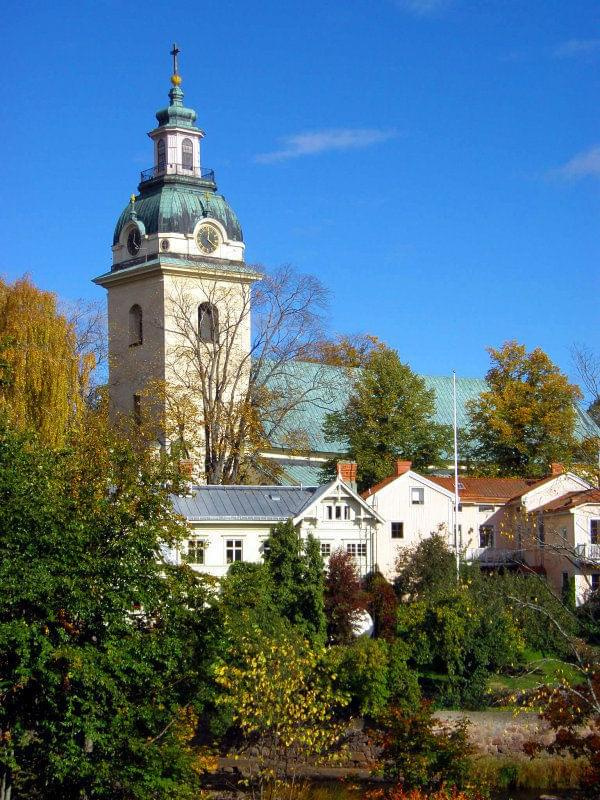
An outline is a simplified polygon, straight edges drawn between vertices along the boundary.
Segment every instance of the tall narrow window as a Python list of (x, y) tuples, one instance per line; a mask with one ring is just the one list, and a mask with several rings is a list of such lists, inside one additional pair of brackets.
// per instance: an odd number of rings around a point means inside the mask
[(198, 332), (200, 341), (207, 342), (217, 343), (218, 339), (218, 312), (216, 307), (209, 303), (203, 303), (199, 306), (198, 313)]
[(138, 304), (134, 304), (129, 311), (129, 347), (141, 345), (143, 341), (143, 320), (142, 309)]
[(191, 139), (184, 139), (182, 143), (182, 165), (183, 169), (189, 170), (193, 170), (193, 145)]
[(160, 139), (157, 144), (157, 167), (159, 172), (164, 171), (166, 166), (166, 147), (164, 139)]
[(537, 532), (538, 544), (541, 548), (545, 543), (545, 529), (543, 516), (540, 514), (538, 514), (537, 521)]
[(494, 525), (481, 525), (479, 528), (479, 548), (492, 548), (494, 545)]
[(600, 544), (600, 519), (592, 519), (590, 522), (590, 544)]

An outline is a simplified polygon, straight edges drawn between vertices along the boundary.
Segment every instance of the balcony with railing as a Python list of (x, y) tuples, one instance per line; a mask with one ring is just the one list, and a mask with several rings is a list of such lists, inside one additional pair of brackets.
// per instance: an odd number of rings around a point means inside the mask
[(486, 547), (480, 547), (478, 548), (468, 548), (465, 553), (465, 560), (468, 562), (478, 561), (481, 565), (490, 566), (497, 566), (511, 564), (518, 564), (523, 562), (523, 550), (513, 550), (504, 548)]
[(167, 175), (175, 175), (199, 179), (208, 183), (215, 184), (215, 175), (214, 170), (205, 168), (193, 167), (189, 167), (185, 166), (180, 163), (163, 163), (142, 171), (140, 175), (141, 182), (144, 182)]
[(578, 560), (593, 564), (600, 567), (600, 544), (596, 543), (585, 543), (583, 544), (579, 544), (575, 546), (575, 554)]

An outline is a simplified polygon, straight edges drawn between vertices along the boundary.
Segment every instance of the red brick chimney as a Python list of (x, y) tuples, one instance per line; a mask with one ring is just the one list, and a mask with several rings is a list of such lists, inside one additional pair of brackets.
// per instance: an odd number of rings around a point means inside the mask
[(395, 467), (395, 477), (400, 476), (410, 470), (412, 466), (412, 462), (407, 460), (397, 460)]
[(355, 490), (357, 485), (357, 463), (349, 461), (337, 461), (337, 468), (338, 476), (348, 485)]
[(183, 478), (192, 479), (194, 470), (194, 461), (190, 459), (181, 459), (179, 462), (179, 473)]
[(550, 465), (550, 476), (556, 476), (560, 475), (564, 473), (564, 466), (562, 463), (554, 462)]

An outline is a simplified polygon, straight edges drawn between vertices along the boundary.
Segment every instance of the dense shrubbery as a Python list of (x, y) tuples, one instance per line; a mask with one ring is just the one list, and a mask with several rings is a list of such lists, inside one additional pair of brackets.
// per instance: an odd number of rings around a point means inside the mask
[[(333, 554), (326, 575), (316, 539), (300, 542), (291, 522), (275, 527), (264, 564), (234, 563), (219, 586), (184, 566), (175, 568), (156, 560), (161, 541), (175, 542), (187, 532), (169, 511), (168, 488), (176, 478), (171, 465), (110, 431), (98, 413), (58, 451), (27, 435), (0, 429), (0, 660), (3, 700), (0, 712), (0, 776), (26, 797), (144, 797), (186, 798), (196, 791), (202, 761), (190, 744), (199, 731), (218, 740), (233, 729), (290, 760), (321, 752), (338, 737), (332, 713), (346, 704), (384, 731), (385, 775), (392, 781), (402, 776), (403, 792), (414, 786), (437, 792), (444, 781), (464, 786), (465, 730), (434, 731), (430, 705), (421, 705), (421, 693), (438, 705), (478, 707), (485, 703), (489, 674), (518, 664), (526, 647), (559, 657), (569, 655), (574, 634), (583, 632), (591, 643), (599, 642), (596, 599), (573, 615), (537, 576), (485, 575), (466, 567), (457, 580), (455, 560), (437, 536), (404, 555), (395, 588), (378, 573), (361, 582), (347, 553)], [(573, 726), (563, 724), (560, 743), (575, 753), (590, 753), (598, 739), (571, 736)], [(354, 636), (356, 612), (367, 607), (374, 619), (374, 638)]]

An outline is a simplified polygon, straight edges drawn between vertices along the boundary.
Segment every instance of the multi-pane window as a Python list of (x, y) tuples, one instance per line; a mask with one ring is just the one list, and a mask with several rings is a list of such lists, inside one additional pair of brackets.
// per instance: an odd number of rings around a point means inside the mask
[(242, 561), (243, 549), (243, 544), (241, 539), (232, 539), (230, 540), (226, 540), (226, 563), (229, 564), (236, 562)]
[(350, 513), (350, 507), (345, 504), (337, 504), (335, 505), (326, 505), (324, 508), (324, 515), (325, 519), (330, 520), (336, 519), (337, 520), (348, 520), (351, 518)]
[(416, 487), (411, 487), (411, 504), (416, 505), (424, 505), (424, 488)]
[(486, 504), (484, 505), (479, 505), (478, 507), (478, 511), (481, 512), (493, 511), (495, 506)]
[(600, 544), (600, 519), (592, 519), (590, 522), (590, 544)]
[(321, 544), (321, 556), (324, 558), (328, 558), (331, 554), (331, 543), (327, 543), (323, 542)]
[(194, 538), (188, 540), (187, 558), (185, 559), (189, 562), (187, 563), (205, 565), (205, 554), (208, 544), (205, 540)]
[(347, 552), (354, 558), (366, 557), (367, 553), (367, 547), (366, 543), (362, 542), (356, 543), (348, 543), (346, 547)]
[(391, 522), (391, 538), (401, 539), (404, 538), (404, 533), (403, 522)]
[(482, 525), (479, 529), (479, 547), (481, 548), (494, 547), (494, 527), (491, 525)]
[(191, 139), (185, 138), (182, 143), (182, 167), (187, 170), (193, 170), (193, 145)]

